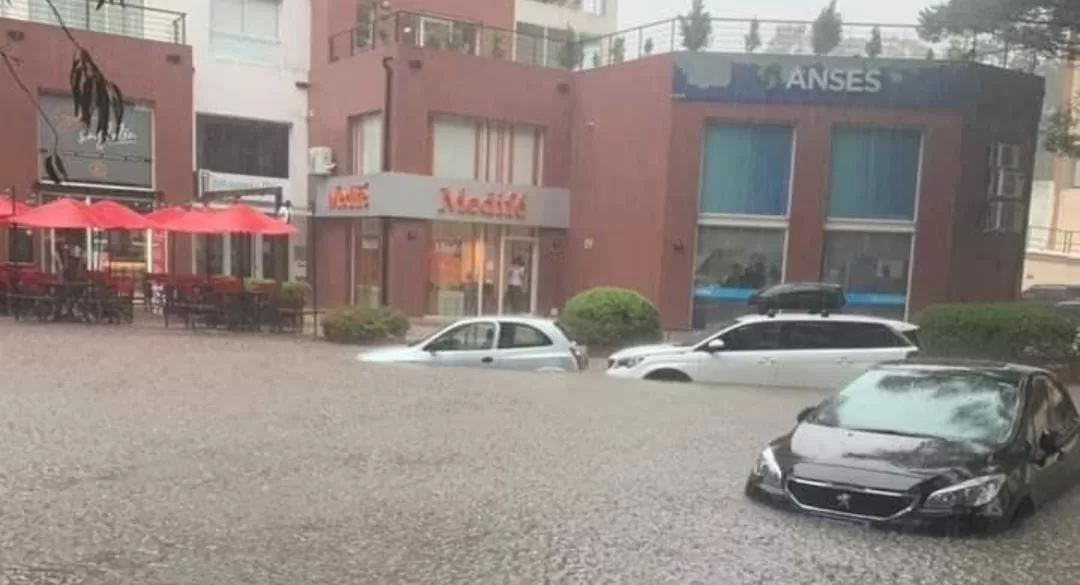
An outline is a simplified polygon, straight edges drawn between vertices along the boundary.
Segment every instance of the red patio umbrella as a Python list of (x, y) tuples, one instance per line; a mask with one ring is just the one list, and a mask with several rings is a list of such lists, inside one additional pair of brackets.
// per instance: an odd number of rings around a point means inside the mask
[(81, 201), (64, 197), (35, 208), (31, 208), (24, 213), (18, 214), (10, 218), (11, 223), (25, 227), (63, 229), (100, 228), (105, 222), (94, 209)]
[(246, 233), (273, 236), (291, 235), (297, 231), (295, 227), (270, 217), (256, 209), (247, 205), (235, 204), (217, 214), (216, 221), (231, 233)]
[(250, 206), (236, 204), (220, 211), (211, 210), (190, 212), (178, 218), (161, 224), (162, 228), (170, 231), (201, 234), (215, 234), (238, 233), (265, 235), (288, 235), (296, 232), (296, 228), (285, 223), (271, 218)]
[[(213, 217), (220, 212), (203, 209), (182, 210), (182, 213), (168, 212), (168, 208), (159, 212), (162, 217), (158, 222), (160, 229), (176, 232), (199, 234), (215, 234), (226, 233), (213, 221)], [(151, 217), (156, 217), (152, 213)]]
[(97, 227), (103, 229), (130, 230), (142, 230), (158, 228), (158, 224), (144, 216), (121, 204), (107, 199), (93, 203), (90, 207), (101, 219), (105, 223)]
[(189, 213), (192, 210), (177, 206), (171, 206), (158, 209), (146, 215), (145, 217), (160, 227), (164, 224), (175, 220)]

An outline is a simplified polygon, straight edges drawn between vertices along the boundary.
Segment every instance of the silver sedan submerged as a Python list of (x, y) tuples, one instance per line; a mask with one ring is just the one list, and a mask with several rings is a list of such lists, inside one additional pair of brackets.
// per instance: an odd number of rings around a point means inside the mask
[(589, 367), (587, 350), (573, 341), (563, 326), (555, 320), (539, 318), (499, 316), (471, 318), (459, 321), (418, 342), (405, 346), (388, 347), (366, 351), (356, 355), (359, 361), (370, 363), (398, 363), (436, 366), (469, 367), (551, 373), (567, 373), (584, 371)]

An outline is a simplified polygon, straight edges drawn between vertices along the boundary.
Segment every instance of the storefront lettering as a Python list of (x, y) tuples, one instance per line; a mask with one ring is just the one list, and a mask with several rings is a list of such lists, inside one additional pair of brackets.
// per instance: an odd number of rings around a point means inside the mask
[(831, 69), (816, 67), (796, 67), (792, 72), (786, 83), (786, 90), (797, 89), (808, 91), (825, 91), (841, 93), (876, 93), (880, 91), (882, 86), (880, 71), (875, 69), (870, 70), (858, 69), (845, 70), (841, 69)]
[(525, 219), (527, 214), (526, 198), (523, 194), (511, 192), (503, 193), (490, 193), (485, 196), (471, 196), (463, 189), (440, 188), (441, 202), (440, 213), (450, 213), (494, 218), (513, 219)]
[(329, 193), (329, 208), (333, 210), (360, 210), (368, 208), (370, 201), (370, 183), (365, 183), (361, 185), (345, 186), (337, 186), (331, 189)]

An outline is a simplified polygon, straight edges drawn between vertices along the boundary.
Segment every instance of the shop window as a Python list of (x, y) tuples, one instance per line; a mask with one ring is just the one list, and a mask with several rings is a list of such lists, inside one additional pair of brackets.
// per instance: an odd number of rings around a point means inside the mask
[(193, 243), (194, 249), (193, 253), (194, 269), (196, 274), (207, 275), (217, 275), (224, 274), (224, 236), (217, 234), (207, 234), (193, 236)]
[(847, 301), (844, 311), (898, 318), (903, 318), (905, 314), (912, 235), (905, 233), (878, 233), (834, 231), (826, 233), (822, 274), (824, 281), (843, 285)]
[(915, 130), (880, 128), (835, 128), (832, 134), (830, 166), (830, 182), (827, 211), (830, 218), (905, 220), (914, 220), (922, 134)]
[(478, 314), (475, 304), (477, 297), (478, 276), (483, 270), (483, 250), (482, 227), (467, 223), (435, 222), (432, 228), (432, 260), (430, 266), (430, 288), (428, 312), (432, 315), (455, 317)]
[(9, 257), (11, 262), (20, 263), (32, 263), (34, 260), (34, 244), (33, 231), (16, 227), (8, 227), (10, 247)]
[(289, 152), (290, 126), (286, 124), (203, 114), (197, 114), (197, 160), (198, 168), (217, 172), (266, 177), (289, 178)]
[(782, 216), (787, 215), (792, 161), (793, 129), (785, 126), (711, 124), (706, 129), (702, 166), (702, 187), (700, 201), (700, 213)]
[(695, 276), (693, 325), (695, 329), (707, 328), (748, 312), (747, 300), (752, 293), (760, 288), (782, 282), (786, 234), (785, 229), (771, 229), (724, 226), (700, 226), (697, 247)]

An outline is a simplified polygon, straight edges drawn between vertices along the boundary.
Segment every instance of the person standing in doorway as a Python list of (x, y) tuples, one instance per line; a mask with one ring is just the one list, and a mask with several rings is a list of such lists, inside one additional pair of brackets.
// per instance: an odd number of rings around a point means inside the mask
[(508, 270), (507, 277), (507, 284), (505, 300), (509, 313), (519, 313), (523, 312), (523, 300), (525, 297), (524, 285), (525, 287), (526, 269), (522, 260), (520, 257), (515, 256)]

